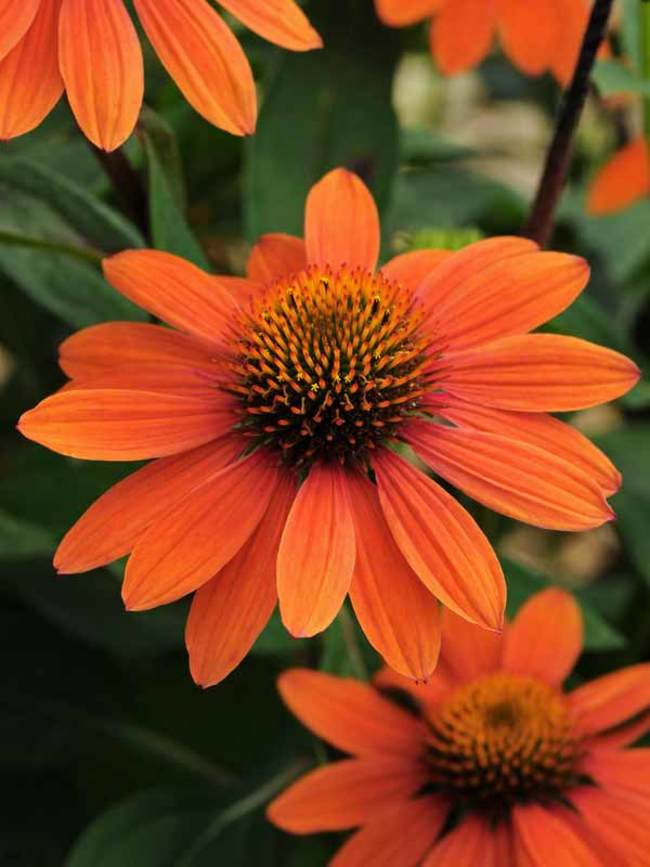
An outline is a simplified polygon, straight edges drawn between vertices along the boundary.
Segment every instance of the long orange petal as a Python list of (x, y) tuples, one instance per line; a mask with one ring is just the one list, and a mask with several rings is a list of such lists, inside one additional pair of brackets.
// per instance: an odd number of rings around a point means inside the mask
[(592, 749), (581, 763), (581, 767), (594, 780), (598, 786), (614, 796), (618, 794), (644, 799), (650, 809), (650, 748), (636, 748), (627, 750), (617, 749)]
[(375, 0), (375, 5), (378, 17), (387, 25), (395, 27), (407, 26), (429, 17), (441, 7), (447, 0)]
[(373, 758), (349, 759), (315, 769), (301, 778), (269, 805), (267, 815), (271, 822), (286, 831), (297, 834), (342, 830), (363, 824), (385, 811), (399, 806), (419, 789), (427, 780), (426, 767), (415, 760), (410, 762), (401, 757)]
[(346, 472), (336, 464), (329, 465), (315, 464), (310, 470), (296, 497), (285, 527), (278, 555), (278, 592), (281, 616), (288, 631), (296, 637), (311, 636), (325, 629), (338, 613), (350, 586), (355, 560), (355, 538), (348, 498)]
[(548, 529), (583, 530), (599, 526), (613, 518), (613, 514), (598, 483), (581, 468), (553, 453), (551, 442), (546, 449), (500, 435), (464, 429), (455, 429), (422, 421), (415, 421), (409, 424), (405, 435), (421, 458), (437, 473), (478, 501), (490, 508), (521, 521)]
[(221, 292), (217, 280), (191, 263), (177, 256), (157, 250), (134, 250), (117, 254), (103, 260), (103, 271), (108, 282), (129, 299), (169, 324), (199, 337), (210, 344), (217, 345), (223, 341), (223, 335), (231, 321), (235, 306), (232, 295), (224, 288)]
[(605, 495), (609, 496), (617, 491), (621, 484), (621, 475), (606, 455), (574, 427), (549, 415), (541, 413), (523, 413), (501, 410), (470, 403), (446, 395), (441, 398), (443, 404), (434, 410), (460, 427), (507, 436), (548, 451), (581, 469), (599, 485)]
[(453, 830), (443, 836), (423, 862), (421, 867), (469, 867), (475, 865), (482, 867), (514, 867), (507, 855), (504, 860), (504, 851), (509, 844), (508, 833), (504, 822), (492, 828), (486, 820), (469, 812), (462, 817), (460, 824)]
[(220, 4), (254, 32), (273, 43), (293, 51), (305, 51), (322, 47), (322, 40), (298, 5), (292, 0), (265, 0), (264, 4), (256, 0), (219, 0)]
[(581, 829), (586, 836), (593, 840), (594, 849), (600, 854), (597, 864), (603, 867), (643, 867), (647, 863), (650, 838), (648, 831), (648, 804), (646, 798), (621, 797), (621, 793), (613, 793), (594, 787), (583, 787), (571, 793), (571, 801), (579, 812)]
[(265, 284), (297, 273), (305, 269), (307, 265), (305, 242), (300, 238), (286, 234), (278, 233), (270, 233), (262, 236), (253, 247), (247, 265), (247, 273), (250, 278)]
[(410, 759), (420, 754), (424, 728), (418, 719), (383, 697), (371, 686), (357, 681), (307, 669), (292, 669), (282, 673), (278, 680), (278, 688), (284, 702), (298, 719), (314, 733), (342, 751), (360, 756), (406, 756)]
[(453, 255), (453, 251), (434, 249), (421, 249), (401, 254), (388, 261), (380, 270), (384, 277), (400, 283), (409, 289), (415, 291), (420, 285), (439, 264)]
[(142, 364), (158, 364), (162, 370), (177, 367), (199, 368), (208, 371), (212, 368), (211, 355), (204, 345), (187, 335), (171, 329), (152, 324), (124, 322), (108, 322), (84, 328), (67, 338), (59, 347), (59, 364), (69, 377), (83, 379), (105, 373), (113, 367), (118, 359), (120, 366), (136, 366)]
[(501, 43), (506, 54), (516, 67), (528, 75), (539, 75), (549, 68), (562, 38), (563, 23), (562, 12), (556, 0), (536, 0), (535, 4), (523, 3), (519, 0), (499, 0), (499, 21), (498, 26)]
[(153, 461), (125, 478), (113, 486), (91, 505), (65, 535), (55, 554), (54, 565), (59, 573), (68, 574), (86, 571), (109, 563), (130, 552), (139, 538), (149, 525), (193, 489), (201, 485), (205, 476), (214, 473), (235, 459), (242, 447), (236, 438), (227, 437), (181, 454)]
[(342, 168), (338, 168), (328, 173), (312, 187), (307, 198), (305, 216), (305, 237), (308, 263), (321, 267), (329, 266), (336, 269), (344, 263), (351, 268), (358, 267), (372, 272), (376, 265), (379, 252), (380, 238), (379, 216), (373, 197), (361, 179), (356, 175)]
[(197, 684), (206, 687), (220, 682), (241, 662), (266, 624), (275, 606), (277, 598), (276, 579), (276, 558), (281, 535), (296, 489), (292, 475), (283, 475), (280, 479), (264, 515), (248, 541), (225, 567), (195, 593), (187, 622), (185, 637), (192, 676)]
[(639, 200), (650, 195), (650, 152), (647, 142), (642, 138), (637, 138), (617, 152), (598, 172), (589, 190), (586, 209), (592, 214), (601, 215), (619, 211)]
[(356, 536), (357, 559), (350, 589), (351, 601), (362, 629), (373, 646), (396, 671), (420, 681), (426, 681), (436, 666), (440, 649), (440, 612), (438, 602), (422, 583), (406, 562), (393, 539), (382, 512), (375, 485), (358, 474), (347, 483)]
[(93, 460), (140, 460), (174, 454), (214, 440), (229, 430), (232, 423), (231, 413), (219, 399), (125, 389), (82, 389), (61, 391), (49, 397), (21, 416), (17, 427), (23, 435), (53, 450), (71, 457)]
[[(25, 35), (0, 61), (0, 140), (9, 139), (26, 133), (37, 127), (58, 101), (63, 91), (63, 81), (59, 72), (57, 24), (61, 0), (41, 0), (37, 13)], [(0, 41), (5, 32), (0, 22)], [(28, 9), (31, 4), (25, 3), (23, 8)], [(22, 7), (24, 0), (18, 0)]]
[(198, 588), (223, 568), (237, 553), (251, 536), (265, 512), (279, 479), (279, 472), (264, 451), (258, 451), (202, 479), (204, 484), (196, 488), (150, 525), (138, 540), (127, 564), (122, 593), (126, 607), (132, 610), (143, 610), (175, 600)]
[(446, 819), (448, 808), (442, 799), (430, 795), (409, 801), (394, 809), (387, 811), (352, 836), (338, 851), (330, 862), (328, 867), (404, 867), (418, 867), (439, 833)]
[(513, 830), (516, 846), (520, 850), (515, 863), (533, 867), (578, 867), (605, 867), (595, 853), (574, 830), (567, 816), (569, 812), (568, 808), (551, 806), (547, 807), (533, 804), (523, 806), (517, 805), (512, 810)]
[(33, 22), (41, 4), (41, 0), (4, 0), (0, 9), (0, 59), (4, 58), (18, 43), (25, 35)]
[(496, 0), (454, 0), (446, 3), (434, 19), (431, 30), (431, 50), (442, 75), (453, 75), (471, 68), (481, 62), (489, 52), (495, 33), (497, 10)]
[(373, 464), (377, 478), (380, 500), (388, 525), (405, 559), (427, 587), (447, 606), (469, 620), (491, 629), (500, 629), (503, 623), (506, 592), (504, 577), (494, 551), (472, 518), (455, 499), (429, 478), (397, 455), (384, 449), (375, 456)]
[(475, 242), (445, 258), (418, 287), (418, 295), (432, 315), (436, 317), (440, 306), (450, 304), (458, 291), (462, 293), (460, 288), (477, 273), (502, 259), (536, 251), (539, 247), (535, 243), (527, 239), (511, 236), (504, 236), (485, 239)]
[(591, 407), (617, 398), (629, 391), (637, 382), (640, 374), (636, 365), (622, 354), (578, 338), (552, 334), (528, 334), (500, 339), (474, 349), (447, 355), (448, 368), (444, 372), (444, 388), (464, 399), (503, 409), (539, 412), (569, 411)]
[(512, 672), (540, 679), (554, 686), (559, 686), (571, 672), (579, 657), (583, 646), (583, 623), (581, 611), (573, 596), (558, 588), (549, 588), (533, 596), (523, 605), (510, 625), (505, 638), (503, 656), (503, 668)]
[(504, 638), (508, 628), (502, 634), (489, 631), (470, 623), (450, 610), (446, 610), (443, 615), (441, 660), (447, 673), (460, 682), (464, 682), (495, 671), (499, 668)]
[(113, 0), (63, 0), (59, 20), (59, 63), (71, 108), (85, 135), (99, 148), (110, 151), (120, 146), (132, 133), (141, 107), (144, 89), (144, 74), (142, 54), (137, 34), (124, 4)]
[(159, 58), (186, 98), (199, 114), (216, 126), (236, 135), (251, 134), (255, 128), (257, 109), (255, 86), (250, 66), (238, 41), (216, 11), (204, 0), (134, 0), (135, 7), (143, 27)]
[(640, 714), (647, 714), (650, 709), (650, 663), (640, 663), (608, 674), (575, 689), (567, 697), (576, 726), (583, 733), (593, 735), (623, 724)]
[[(588, 0), (554, 0), (559, 7), (562, 23), (559, 42), (555, 45), (551, 62), (551, 70), (561, 85), (566, 87), (572, 78), (589, 17), (590, 7)], [(601, 48), (598, 57), (602, 57), (603, 46)]]
[(444, 343), (454, 351), (478, 345), (495, 339), (529, 331), (557, 315), (570, 305), (585, 287), (589, 278), (589, 267), (582, 258), (561, 253), (545, 252), (531, 252), (496, 260), (471, 274), (444, 300), (437, 305), (436, 316)]

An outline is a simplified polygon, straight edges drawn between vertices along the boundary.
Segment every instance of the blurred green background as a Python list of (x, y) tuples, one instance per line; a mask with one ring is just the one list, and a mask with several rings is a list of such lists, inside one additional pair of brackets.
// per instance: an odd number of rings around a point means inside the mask
[[(64, 383), (56, 362), (58, 344), (72, 331), (99, 321), (145, 317), (104, 283), (97, 264), (103, 254), (148, 244), (177, 253), (220, 273), (242, 274), (250, 244), (265, 231), (301, 232), (303, 204), (310, 185), (332, 166), (343, 164), (357, 171), (373, 189), (382, 213), (384, 257), (418, 246), (459, 246), (483, 235), (520, 232), (542, 164), (560, 94), (551, 78), (525, 79), (496, 53), (477, 72), (447, 81), (437, 76), (427, 52), (424, 27), (394, 32), (378, 25), (371, 0), (315, 0), (305, 6), (327, 45), (326, 51), (291, 55), (238, 30), (259, 82), (262, 108), (256, 137), (245, 141), (218, 132), (191, 111), (150, 53), (147, 57), (147, 108), (127, 150), (147, 198), (137, 226), (114, 189), (62, 103), (40, 130), (0, 148), (0, 374), (2, 429), (0, 444), (0, 655), (0, 760), (6, 796), (0, 822), (0, 864), (34, 867), (199, 867), (203, 865), (321, 867), (338, 844), (334, 836), (294, 839), (265, 824), (262, 806), (285, 782), (325, 756), (325, 747), (305, 732), (282, 707), (273, 683), (280, 669), (300, 663), (339, 673), (369, 674), (380, 663), (346, 613), (322, 637), (307, 642), (290, 639), (274, 619), (246, 661), (221, 686), (202, 692), (190, 680), (183, 646), (184, 602), (144, 614), (124, 614), (119, 595), (120, 567), (57, 578), (50, 564), (56, 542), (92, 500), (134, 466), (73, 462), (20, 439), (14, 429), (18, 415)], [(646, 379), (620, 403), (576, 415), (574, 422), (612, 457), (624, 473), (623, 491), (613, 500), (619, 522), (582, 535), (537, 532), (466, 502), (504, 558), (512, 610), (549, 579), (575, 589), (586, 613), (587, 648), (576, 677), (590, 676), (650, 656), (650, 385)], [(636, 86), (617, 60), (601, 63), (579, 132), (570, 185), (562, 202), (552, 247), (586, 255), (594, 272), (587, 294), (550, 327), (626, 351), (648, 372), (650, 364), (650, 202), (645, 201), (613, 217), (594, 219), (584, 215), (584, 188), (595, 170), (638, 121), (636, 98), (618, 95)], [(615, 51), (634, 57), (635, 25), (629, 16), (614, 39)]]

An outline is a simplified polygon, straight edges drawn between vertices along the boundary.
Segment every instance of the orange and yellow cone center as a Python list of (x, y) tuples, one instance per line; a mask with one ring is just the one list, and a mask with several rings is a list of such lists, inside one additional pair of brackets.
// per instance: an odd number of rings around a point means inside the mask
[(565, 790), (579, 781), (577, 765), (581, 753), (580, 742), (573, 736), (571, 724), (562, 696), (545, 683), (531, 678), (498, 672), (470, 683), (456, 690), (429, 719), (426, 755), (433, 787), (449, 796), (461, 806), (488, 811), (496, 818), (517, 802), (537, 801), (544, 802), (560, 799)]
[(344, 268), (336, 270), (311, 268), (271, 285), (253, 300), (234, 328), (230, 391), (238, 397), (242, 411), (242, 429), (259, 443), (276, 446), (288, 464), (298, 468), (319, 459), (364, 464), (380, 441), (394, 436), (405, 418), (417, 413), (420, 398), (430, 385), (429, 369), (431, 342), (423, 326), (421, 310), (410, 291), (378, 274)]

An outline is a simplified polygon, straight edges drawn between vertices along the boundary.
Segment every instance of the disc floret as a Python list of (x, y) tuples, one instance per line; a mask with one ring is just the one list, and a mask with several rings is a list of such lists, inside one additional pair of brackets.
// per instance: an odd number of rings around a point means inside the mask
[(394, 437), (403, 421), (417, 412), (420, 400), (430, 381), (428, 369), (432, 343), (422, 323), (422, 313), (411, 291), (379, 274), (343, 267), (337, 270), (312, 268), (267, 287), (251, 303), (236, 325), (230, 369), (233, 379), (227, 388), (239, 398), (243, 431), (259, 442), (279, 448), (285, 461), (297, 467), (319, 460), (336, 460), (342, 463), (367, 463), (368, 455), (380, 441)]

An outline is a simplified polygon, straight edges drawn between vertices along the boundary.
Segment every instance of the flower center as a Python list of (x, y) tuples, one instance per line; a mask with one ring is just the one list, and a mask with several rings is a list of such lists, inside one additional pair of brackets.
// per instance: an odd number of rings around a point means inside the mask
[(549, 686), (533, 678), (501, 673), (483, 677), (458, 689), (439, 707), (428, 721), (426, 757), (430, 769), (432, 786), (464, 806), (487, 811), (497, 816), (515, 802), (558, 800), (567, 788), (581, 780), (576, 766), (580, 755), (580, 742), (573, 736), (569, 716), (561, 696)]
[(344, 268), (337, 270), (312, 268), (268, 286), (252, 303), (236, 325), (230, 369), (234, 378), (227, 388), (240, 399), (243, 430), (259, 443), (275, 446), (291, 466), (307, 465), (316, 460), (337, 460), (343, 463), (368, 463), (368, 453), (383, 439), (393, 437), (405, 418), (414, 414), (429, 380), (428, 369), (430, 341), (422, 330), (422, 313), (410, 291), (378, 274)]

